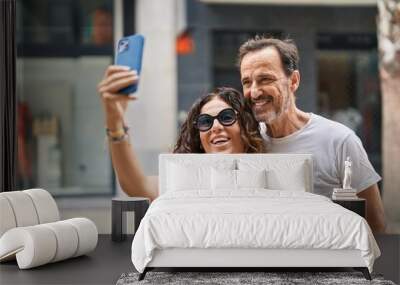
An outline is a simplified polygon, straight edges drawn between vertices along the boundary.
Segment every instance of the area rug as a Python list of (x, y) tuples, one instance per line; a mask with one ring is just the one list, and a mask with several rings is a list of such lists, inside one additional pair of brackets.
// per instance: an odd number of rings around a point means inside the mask
[(122, 274), (115, 285), (154, 284), (160, 285), (167, 284), (176, 285), (197, 284), (230, 285), (235, 284), (239, 285), (254, 284), (280, 285), (315, 284), (333, 285), (356, 284), (396, 285), (393, 281), (384, 280), (381, 275), (372, 275), (373, 281), (366, 280), (361, 272), (151, 272), (147, 273), (144, 280), (138, 281), (139, 273), (130, 273)]

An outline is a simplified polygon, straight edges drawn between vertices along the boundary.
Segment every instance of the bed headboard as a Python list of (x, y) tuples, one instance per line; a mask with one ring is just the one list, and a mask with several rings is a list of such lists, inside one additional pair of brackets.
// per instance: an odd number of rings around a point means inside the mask
[[(226, 165), (227, 163), (232, 165), (233, 169), (256, 170), (265, 169), (273, 175), (271, 181), (274, 180), (275, 185), (281, 183), (281, 188), (290, 187), (294, 185), (298, 186), (298, 189), (302, 189), (307, 192), (313, 192), (313, 163), (311, 154), (160, 154), (159, 159), (159, 190), (161, 194), (166, 192), (168, 175), (168, 167), (172, 166), (170, 163), (184, 165), (188, 167), (192, 166), (196, 167), (200, 166), (214, 166), (222, 163)], [(282, 190), (293, 190), (291, 189), (279, 189)]]

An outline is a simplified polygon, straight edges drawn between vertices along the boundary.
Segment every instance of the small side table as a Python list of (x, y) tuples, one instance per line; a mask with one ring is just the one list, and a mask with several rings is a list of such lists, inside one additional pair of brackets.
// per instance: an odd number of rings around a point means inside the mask
[(125, 197), (121, 198), (112, 198), (112, 241), (122, 241), (126, 239), (126, 235), (123, 231), (123, 213), (129, 211), (133, 211), (135, 216), (135, 232), (136, 232), (142, 219), (144, 216), (149, 206), (150, 202), (148, 198), (138, 197)]
[(332, 199), (333, 202), (338, 204), (345, 208), (358, 214), (364, 218), (365, 218), (366, 214), (365, 215), (366, 207), (366, 200), (361, 198), (356, 198), (358, 199)]

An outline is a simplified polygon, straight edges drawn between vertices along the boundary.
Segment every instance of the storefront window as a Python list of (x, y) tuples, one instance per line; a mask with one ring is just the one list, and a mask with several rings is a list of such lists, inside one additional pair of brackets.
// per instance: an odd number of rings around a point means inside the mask
[(84, 1), (80, 0), (40, 0), (17, 1), (17, 37), (18, 53), (17, 57), (18, 139), (18, 189), (38, 187), (43, 188), (55, 195), (111, 195), (113, 190), (111, 163), (105, 145), (103, 115), (96, 87), (107, 65), (112, 62), (113, 38), (113, 0)]

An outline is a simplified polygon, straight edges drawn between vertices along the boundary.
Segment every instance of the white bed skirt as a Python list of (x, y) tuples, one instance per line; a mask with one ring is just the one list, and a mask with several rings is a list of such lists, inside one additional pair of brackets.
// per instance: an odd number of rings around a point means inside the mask
[(152, 260), (146, 267), (365, 267), (367, 266), (361, 255), (360, 250), (339, 250), (317, 249), (221, 249), (171, 248), (162, 250), (156, 249)]

